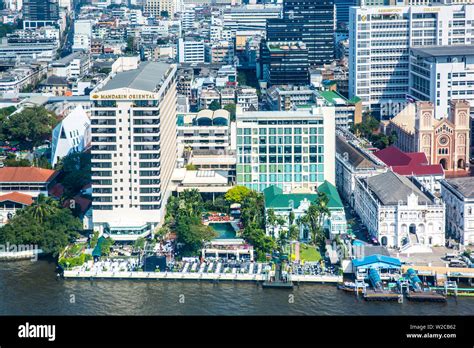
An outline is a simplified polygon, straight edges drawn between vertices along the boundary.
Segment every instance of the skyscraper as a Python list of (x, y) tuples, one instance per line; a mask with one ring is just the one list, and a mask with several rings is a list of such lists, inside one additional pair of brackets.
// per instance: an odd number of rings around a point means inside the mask
[[(474, 31), (470, 30), (471, 23), (474, 19), (474, 5), (461, 5), (370, 7), (350, 7), (349, 54), (349, 97), (359, 96), (365, 109), (371, 109), (373, 115), (383, 120), (388, 120), (402, 110), (407, 101), (407, 96), (410, 92), (410, 48), (416, 48), (431, 47), (432, 51), (437, 52), (437, 46), (465, 46), (474, 44)], [(422, 68), (418, 75), (425, 73), (427, 68)]]
[(308, 57), (308, 51), (304, 43), (269, 42), (261, 46), (261, 56), (263, 79), (271, 85), (284, 85), (288, 84), (299, 85), (305, 85), (309, 84)]
[(58, 2), (55, 0), (24, 0), (23, 5), (23, 19), (26, 21), (55, 21), (59, 19), (59, 11)]
[(308, 50), (308, 60), (310, 65), (320, 65), (331, 62), (334, 58), (335, 9), (334, 0), (284, 0), (283, 9), (283, 18), (279, 19), (271, 19), (267, 20), (267, 42), (304, 42)]
[(92, 104), (91, 127), (92, 139), (91, 146), (92, 162), (93, 214), (94, 228), (105, 233), (118, 240), (133, 240), (151, 233), (161, 220), (165, 201), (169, 193), (168, 186), (176, 161), (176, 66), (158, 62), (143, 62), (135, 69), (119, 72), (102, 87), (91, 95)]

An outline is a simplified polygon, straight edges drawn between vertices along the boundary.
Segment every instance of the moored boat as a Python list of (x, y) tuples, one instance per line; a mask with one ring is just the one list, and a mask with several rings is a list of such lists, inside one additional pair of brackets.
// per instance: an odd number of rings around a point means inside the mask
[[(342, 290), (348, 292), (356, 292), (356, 284), (352, 282), (345, 282), (342, 284), (340, 284), (336, 287), (340, 290)], [(363, 289), (359, 287), (358, 290), (359, 294), (363, 292)]]

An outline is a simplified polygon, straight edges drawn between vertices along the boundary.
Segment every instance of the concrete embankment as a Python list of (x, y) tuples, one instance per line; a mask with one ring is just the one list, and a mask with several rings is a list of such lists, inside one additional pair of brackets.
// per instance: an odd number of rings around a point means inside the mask
[[(100, 279), (144, 279), (167, 280), (197, 280), (220, 281), (255, 281), (259, 282), (265, 280), (265, 275), (261, 274), (233, 274), (221, 273), (217, 274), (211, 273), (191, 273), (169, 272), (131, 272), (85, 271), (65, 270), (63, 276), (68, 279), (74, 278), (79, 279), (89, 279), (93, 278)], [(290, 279), (294, 282), (315, 283), (338, 283), (342, 282), (342, 276), (316, 275), (292, 275)]]

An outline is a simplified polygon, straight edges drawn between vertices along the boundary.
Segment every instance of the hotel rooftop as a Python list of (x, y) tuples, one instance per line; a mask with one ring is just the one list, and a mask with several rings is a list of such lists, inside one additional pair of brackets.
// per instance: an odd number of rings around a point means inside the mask
[(141, 62), (137, 69), (120, 72), (110, 79), (103, 88), (100, 89), (101, 93), (103, 91), (125, 88), (128, 88), (147, 91), (154, 92), (159, 88), (160, 83), (169, 69), (171, 65), (161, 62)]

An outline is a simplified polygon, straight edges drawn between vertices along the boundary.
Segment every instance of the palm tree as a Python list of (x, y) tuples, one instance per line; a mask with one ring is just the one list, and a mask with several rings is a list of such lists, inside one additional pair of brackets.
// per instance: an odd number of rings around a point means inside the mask
[(293, 225), (293, 223), (295, 220), (295, 215), (292, 209), (289, 214), (289, 219), (288, 217), (289, 225), (289, 226)]
[(282, 230), (279, 232), (279, 236), (277, 240), (278, 250), (279, 248), (280, 253), (284, 253), (283, 252), (288, 241), (288, 231), (286, 230)]
[(316, 205), (312, 202), (302, 219), (303, 219), (303, 223), (307, 226), (308, 226), (311, 234), (311, 239), (312, 243), (316, 243), (316, 237), (318, 233), (319, 223), (319, 211)]
[[(331, 213), (328, 206), (329, 200), (328, 196), (323, 192), (319, 192), (318, 195), (318, 201), (317, 208), (319, 213), (318, 220), (318, 225), (320, 229), (321, 233), (322, 232), (322, 228), (324, 221), (325, 218), (330, 216), (332, 214)], [(324, 236), (320, 235), (320, 238), (324, 238)]]
[(59, 207), (57, 201), (49, 197), (47, 197), (43, 194), (40, 194), (32, 205), (31, 207), (33, 216), (37, 221), (42, 222), (48, 217), (52, 215), (56, 212)]
[(288, 236), (290, 240), (298, 240), (299, 234), (299, 229), (297, 225), (292, 224), (292, 225), (289, 226)]
[(263, 194), (254, 191), (250, 191), (250, 192), (245, 198), (242, 204), (241, 211), (241, 219), (245, 226), (252, 224), (256, 224), (260, 229), (264, 229), (266, 220), (265, 221), (264, 202)]
[(272, 228), (272, 236), (273, 238), (275, 234), (275, 230), (277, 223), (277, 217), (273, 209), (268, 209), (266, 212), (267, 217), (266, 220), (267, 224)]

